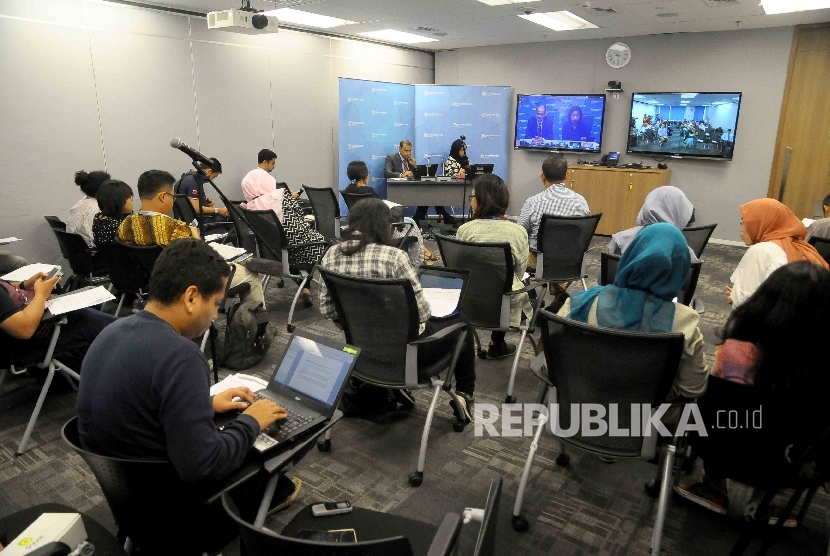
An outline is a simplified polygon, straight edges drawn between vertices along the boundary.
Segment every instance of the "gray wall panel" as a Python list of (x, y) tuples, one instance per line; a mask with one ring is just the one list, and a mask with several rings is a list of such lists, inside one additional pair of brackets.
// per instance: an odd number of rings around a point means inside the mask
[(133, 8), (125, 5), (106, 3), (87, 2), (89, 25), (92, 29), (116, 31), (123, 33), (135, 33), (186, 40), (189, 38), (188, 17), (184, 16), (167, 14), (151, 10)]

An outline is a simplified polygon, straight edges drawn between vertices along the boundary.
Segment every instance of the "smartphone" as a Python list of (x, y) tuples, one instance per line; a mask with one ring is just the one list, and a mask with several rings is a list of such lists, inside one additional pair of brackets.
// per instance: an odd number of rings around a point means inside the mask
[(43, 279), (44, 281), (48, 280), (52, 278), (61, 271), (61, 267), (59, 266), (55, 266)]
[(304, 193), (304, 187), (302, 187), (297, 191), (297, 195), (300, 196)]
[(300, 530), (297, 535), (299, 539), (327, 542), (342, 543), (357, 542), (356, 535), (356, 531), (353, 529), (343, 529), (339, 530), (324, 531), (320, 530)]
[(316, 517), (335, 515), (347, 513), (351, 512), (353, 509), (349, 501), (336, 502), (320, 503), (312, 505), (312, 514)]

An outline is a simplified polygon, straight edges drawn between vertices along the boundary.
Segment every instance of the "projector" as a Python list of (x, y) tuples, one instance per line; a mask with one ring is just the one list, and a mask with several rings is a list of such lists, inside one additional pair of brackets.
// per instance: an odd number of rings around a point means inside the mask
[(220, 29), (225, 31), (249, 34), (270, 33), (274, 33), (278, 32), (278, 18), (273, 16), (267, 16), (261, 13), (239, 9), (229, 9), (224, 11), (208, 12), (207, 17), (208, 29)]

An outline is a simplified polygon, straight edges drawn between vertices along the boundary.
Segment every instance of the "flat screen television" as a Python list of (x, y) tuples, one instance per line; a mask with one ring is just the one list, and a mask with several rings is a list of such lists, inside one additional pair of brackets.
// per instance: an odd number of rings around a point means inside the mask
[(546, 150), (595, 153), (600, 153), (606, 96), (603, 94), (573, 95), (555, 94), (537, 94), (529, 95), (519, 94), (517, 98), (516, 123), (514, 138), (514, 150)]
[(703, 93), (688, 92), (684, 93), (633, 93), (628, 133), (627, 154), (635, 153), (661, 156), (688, 157), (731, 160), (734, 149), (741, 98), (741, 92), (707, 92)]

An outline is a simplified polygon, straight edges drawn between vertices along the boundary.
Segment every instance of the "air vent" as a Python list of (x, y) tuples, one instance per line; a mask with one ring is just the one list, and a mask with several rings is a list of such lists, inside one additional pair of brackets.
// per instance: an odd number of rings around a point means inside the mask
[(436, 33), (440, 31), (439, 29), (429, 27), (421, 26), (417, 26), (419, 27), (411, 28), (412, 30), (425, 32)]
[(601, 15), (615, 15), (618, 13), (614, 8), (610, 7), (587, 7), (586, 10), (592, 14)]
[(701, 0), (710, 7), (716, 8), (723, 7), (736, 6), (741, 4), (741, 0)]
[(666, 13), (661, 13), (657, 14), (657, 17), (666, 18), (675, 17), (679, 15), (677, 12), (664, 12)]

